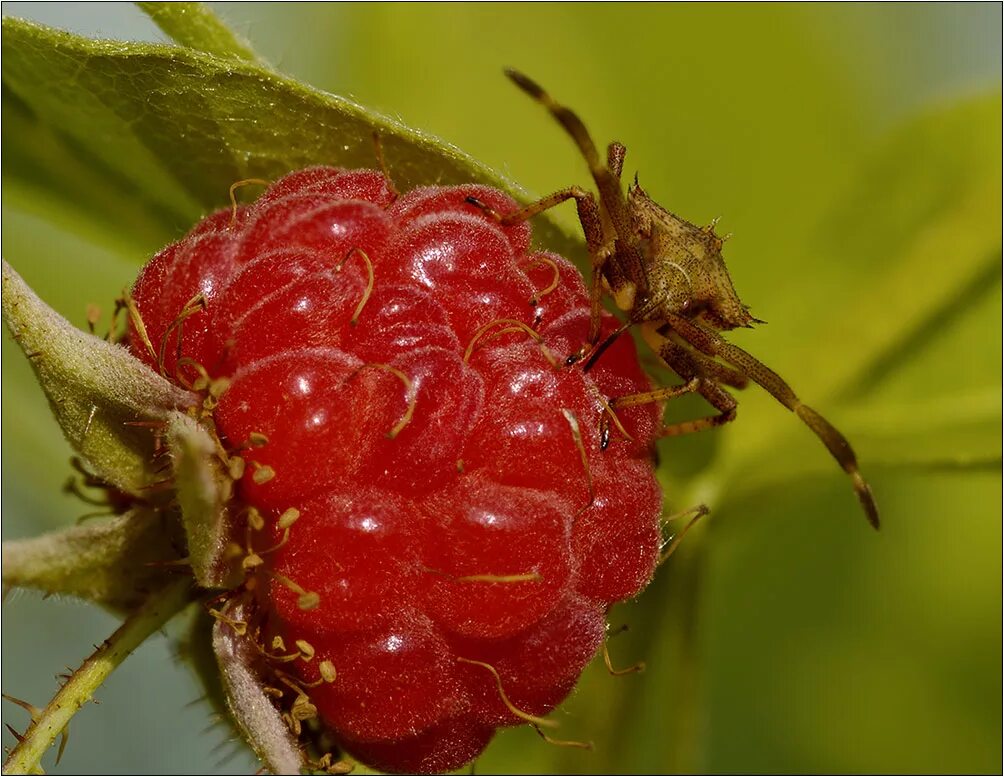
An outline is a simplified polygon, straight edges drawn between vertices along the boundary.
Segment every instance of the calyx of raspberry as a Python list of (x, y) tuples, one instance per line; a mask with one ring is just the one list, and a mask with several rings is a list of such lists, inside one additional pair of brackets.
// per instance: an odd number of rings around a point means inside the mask
[[(326, 741), (381, 771), (436, 772), (458, 768), (478, 755), (501, 725), (549, 725), (546, 715), (569, 694), (582, 670), (603, 644), (608, 606), (640, 592), (651, 578), (659, 553), (661, 498), (648, 456), (660, 422), (656, 404), (620, 409), (605, 450), (599, 432), (606, 398), (649, 390), (629, 337), (621, 338), (587, 371), (564, 362), (588, 337), (589, 297), (577, 269), (560, 256), (532, 249), (528, 225), (500, 226), (489, 214), (518, 208), (505, 194), (483, 186), (423, 187), (401, 195), (375, 171), (310, 168), (276, 181), (251, 205), (215, 213), (148, 263), (133, 288), (132, 352), (168, 381), (199, 396), (198, 433), (175, 423), (172, 449), (214, 460), (215, 476), (183, 498), (191, 558), (202, 583), (227, 590), (213, 602), (223, 675), (231, 679), (231, 710), (267, 762), (266, 739), (288, 749), (290, 735), (321, 758)], [(246, 688), (249, 676), (260, 684), (257, 695)], [(604, 336), (618, 324), (605, 316)]]
[(163, 423), (172, 412), (192, 408), (200, 401), (194, 393), (144, 368), (125, 348), (79, 330), (41, 300), (7, 262), (2, 261), (3, 317), (8, 329), (26, 355), (68, 441), (98, 477), (125, 494), (144, 495), (158, 478), (150, 464), (154, 446), (149, 430), (152, 425)]
[[(5, 325), (27, 357), (75, 456), (73, 462), (77, 471), (67, 488), (95, 490), (83, 495), (95, 505), (89, 517), (106, 516), (106, 520), (93, 520), (33, 538), (3, 542), (3, 580), (5, 588), (17, 586), (81, 598), (115, 610), (129, 612), (144, 602), (149, 592), (163, 590), (176, 576), (178, 567), (170, 564), (184, 554), (185, 538), (175, 512), (173, 484), (180, 488), (183, 476), (169, 477), (168, 451), (157, 431), (166, 428), (172, 418), (190, 419), (201, 401), (198, 395), (155, 373), (124, 348), (108, 339), (81, 331), (44, 303), (4, 260), (2, 306)], [(202, 475), (208, 463), (201, 456), (194, 466)], [(230, 530), (216, 522), (220, 534)]]

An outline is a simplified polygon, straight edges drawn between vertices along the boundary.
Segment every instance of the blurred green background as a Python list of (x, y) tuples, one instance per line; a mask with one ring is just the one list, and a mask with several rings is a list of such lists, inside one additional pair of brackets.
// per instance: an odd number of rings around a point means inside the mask
[[(815, 439), (762, 392), (745, 391), (735, 425), (702, 437), (667, 441), (660, 450), (668, 510), (707, 500), (714, 510), (640, 600), (613, 611), (610, 622), (631, 627), (609, 644), (617, 664), (647, 661), (645, 674), (610, 678), (599, 661), (588, 669), (575, 696), (558, 711), (564, 737), (595, 741), (594, 753), (549, 747), (528, 730), (503, 732), (476, 765), (479, 772), (1000, 772), (1002, 768), (1001, 287), (1001, 7), (996, 4), (915, 5), (394, 5), (232, 3), (213, 6), (279, 70), (438, 135), (537, 193), (587, 181), (582, 162), (551, 120), (500, 76), (506, 64), (523, 69), (580, 112), (599, 142), (617, 138), (629, 147), (626, 167), (660, 203), (698, 224), (721, 215), (719, 231), (736, 233), (725, 251), (739, 294), (768, 325), (732, 338), (776, 369), (854, 441), (883, 511), (883, 532), (869, 531), (845, 480)], [(160, 638), (132, 657), (73, 721), (71, 741), (57, 772), (254, 772), (253, 760), (212, 723), (188, 669), (174, 660), (172, 642)], [(110, 302), (160, 244), (136, 244), (18, 186), (4, 186), (2, 253), (49, 303), (82, 326), (86, 302)], [(70, 455), (21, 354), (3, 337), (3, 533), (10, 539), (71, 523), (85, 509), (61, 492)], [(3, 691), (41, 705), (55, 690), (54, 675), (77, 662), (114, 628), (115, 619), (87, 605), (15, 591), (3, 603)], [(128, 4), (11, 3), (2, 11), (94, 36), (163, 41), (153, 24)], [(5, 704), (3, 720), (21, 728), (24, 712)], [(571, 207), (559, 217), (575, 225)]]

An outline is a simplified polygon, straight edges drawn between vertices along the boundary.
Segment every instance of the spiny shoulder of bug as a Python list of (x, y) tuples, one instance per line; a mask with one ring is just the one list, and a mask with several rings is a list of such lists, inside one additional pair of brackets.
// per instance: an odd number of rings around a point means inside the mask
[(705, 226), (696, 225), (662, 207), (640, 186), (637, 175), (627, 191), (627, 204), (634, 234), (630, 239), (637, 240), (646, 276), (647, 294), (636, 300), (632, 314), (638, 321), (663, 319), (670, 313), (685, 316), (720, 331), (744, 327), (764, 322), (750, 315), (749, 308), (739, 299), (722, 254), (724, 239), (715, 232), (715, 222)]

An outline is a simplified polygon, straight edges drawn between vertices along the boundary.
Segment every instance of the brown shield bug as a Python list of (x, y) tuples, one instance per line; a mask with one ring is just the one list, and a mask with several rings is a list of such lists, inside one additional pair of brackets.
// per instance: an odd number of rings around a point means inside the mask
[[(879, 528), (878, 510), (870, 488), (861, 473), (855, 455), (847, 439), (820, 414), (802, 402), (782, 378), (756, 358), (723, 338), (721, 332), (760, 323), (739, 299), (721, 253), (724, 240), (714, 232), (714, 224), (698, 227), (661, 207), (634, 181), (624, 193), (621, 176), (626, 149), (620, 142), (609, 143), (605, 162), (580, 118), (525, 75), (510, 69), (505, 73), (521, 89), (545, 107), (572, 138), (589, 166), (599, 197), (575, 185), (556, 192), (513, 213), (499, 214), (473, 198), (469, 200), (504, 225), (524, 221), (569, 199), (574, 199), (592, 264), (592, 316), (587, 342), (566, 360), (569, 365), (581, 361), (587, 371), (616, 337), (635, 325), (660, 359), (684, 381), (682, 385), (608, 400), (610, 409), (665, 400), (689, 393), (699, 393), (717, 412), (712, 415), (664, 427), (663, 435), (680, 435), (716, 427), (735, 420), (737, 401), (724, 387), (743, 388), (752, 380), (800, 418), (818, 437), (849, 476), (870, 524)], [(599, 336), (602, 295), (609, 294), (627, 317), (623, 326), (602, 341)]]

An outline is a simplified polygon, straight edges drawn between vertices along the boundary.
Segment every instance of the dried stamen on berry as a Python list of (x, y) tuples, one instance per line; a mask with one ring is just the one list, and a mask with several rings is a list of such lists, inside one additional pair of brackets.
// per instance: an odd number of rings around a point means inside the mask
[(255, 471), (252, 475), (252, 480), (258, 485), (262, 485), (272, 480), (275, 476), (275, 471), (271, 466), (262, 464), (256, 461), (251, 461)]
[(264, 519), (256, 508), (250, 507), (247, 512), (246, 519), (245, 542), (244, 553), (245, 557), (242, 561), (242, 566), (245, 570), (260, 566), (263, 562), (260, 556), (254, 552), (252, 537), (253, 532), (261, 531), (264, 527)]
[(142, 345), (146, 350), (151, 359), (156, 363), (158, 359), (158, 354), (151, 341), (141, 315), (136, 305), (130, 292), (127, 291), (123, 293), (123, 302), (129, 315), (130, 323), (138, 336)]
[(303, 690), (290, 680), (288, 676), (281, 672), (277, 672), (278, 679), (292, 689), (298, 692), (288, 712), (282, 716), (294, 735), (299, 736), (302, 730), (302, 722), (313, 719), (317, 717), (317, 709)]
[(110, 316), (109, 327), (108, 331), (104, 339), (108, 342), (116, 342), (119, 338), (119, 316), (123, 310), (128, 309), (125, 300), (126, 293), (124, 292), (122, 297), (116, 299)]
[(272, 650), (275, 652), (270, 652), (259, 646), (259, 650), (263, 656), (271, 662), (284, 663), (290, 663), (301, 657), (300, 652), (286, 652), (286, 648), (280, 637), (273, 639)]
[(280, 515), (277, 521), (277, 526), (283, 530), (283, 534), (279, 541), (267, 549), (260, 551), (259, 555), (263, 557), (277, 551), (286, 545), (290, 538), (290, 530), (292, 526), (298, 518), (300, 514), (296, 508), (289, 508)]
[(279, 681), (297, 694), (297, 699), (301, 698), (310, 701), (305, 689), (310, 689), (315, 688), (323, 684), (324, 680), (320, 679), (314, 682), (306, 682), (299, 678), (294, 677), (281, 669), (276, 668), (273, 670), (276, 677)]
[(622, 669), (616, 669), (613, 667), (606, 639), (602, 647), (603, 660), (608, 673), (613, 676), (623, 676), (635, 673), (645, 672), (646, 666), (644, 660)]
[(371, 140), (373, 145), (374, 153), (381, 171), (386, 182), (387, 188), (395, 201), (400, 195), (400, 194), (394, 183), (387, 164), (384, 153), (382, 139), (379, 131), (374, 129), (371, 134)]
[(213, 399), (218, 400), (231, 384), (231, 380), (226, 377), (219, 377), (210, 381), (208, 388), (209, 397)]
[(96, 331), (96, 326), (100, 319), (101, 315), (101, 308), (93, 303), (88, 303), (86, 307), (86, 319), (89, 332), (93, 335)]
[(507, 575), (479, 574), (469, 575), (451, 578), (458, 582), (479, 582), (502, 583), (539, 582), (543, 579), (539, 572), (530, 572), (530, 573)]
[(333, 753), (327, 752), (318, 760), (308, 762), (311, 768), (326, 773), (324, 774), (338, 775), (351, 773), (355, 767), (351, 762), (345, 760), (333, 761)]
[(262, 447), (269, 442), (267, 436), (259, 432), (251, 432), (250, 435), (239, 444), (233, 447), (229, 451), (230, 455), (235, 455), (254, 448)]
[(586, 478), (588, 490), (589, 499), (586, 505), (578, 511), (580, 513), (592, 505), (595, 500), (595, 493), (591, 471), (587, 454), (583, 443), (578, 420), (574, 412), (563, 407), (561, 411), (569, 426), (573, 437), (574, 442), (578, 451)]
[(296, 508), (288, 508), (280, 515), (277, 522), (280, 529), (288, 530), (298, 519), (301, 512)]
[(252, 506), (248, 508), (247, 515), (247, 524), (249, 528), (255, 531), (261, 531), (265, 525), (264, 519), (258, 509)]
[[(208, 388), (211, 382), (211, 378), (208, 372), (202, 364), (190, 357), (182, 357), (177, 359), (175, 370), (175, 381), (186, 388), (192, 391), (199, 392)], [(198, 375), (194, 381), (188, 381), (182, 372), (183, 367), (189, 367)]]
[(181, 358), (183, 342), (182, 333), (182, 327), (185, 320), (194, 314), (205, 311), (207, 303), (204, 295), (200, 292), (188, 301), (173, 321), (169, 325), (163, 334), (157, 358), (157, 362), (161, 375), (167, 377), (166, 364), (167, 347), (172, 334), (177, 330), (177, 349), (176, 358)]
[(527, 582), (541, 582), (543, 578), (540, 573), (535, 571), (531, 572), (505, 575), (486, 573), (457, 576), (438, 569), (423, 567), (423, 572), (441, 577), (452, 582), (466, 583), (481, 582), (507, 584)]
[(529, 302), (532, 307), (536, 307), (542, 298), (556, 290), (560, 284), (561, 280), (560, 271), (556, 263), (548, 257), (539, 256), (534, 258), (526, 264), (525, 268), (529, 269), (534, 267), (543, 265), (550, 266), (553, 272), (553, 277), (551, 282), (544, 288), (539, 290), (535, 290)]
[(317, 708), (310, 702), (309, 697), (304, 694), (297, 697), (292, 706), (291, 710), (291, 714), (296, 721), (305, 721), (315, 718), (317, 714)]
[(228, 462), (228, 474), (231, 479), (235, 481), (239, 481), (243, 477), (246, 466), (246, 462), (242, 457), (236, 456), (231, 456)]
[(576, 749), (593, 750), (595, 745), (591, 742), (584, 742), (572, 740), (566, 740), (554, 738), (544, 732), (538, 724), (532, 723), (530, 725), (536, 732), (547, 744), (560, 747), (564, 747)]
[(231, 229), (236, 223), (237, 219), (238, 205), (236, 197), (236, 191), (245, 186), (257, 184), (258, 185), (269, 186), (269, 181), (259, 178), (249, 178), (240, 180), (232, 184), (229, 189), (229, 196), (231, 204), (231, 216), (229, 226)]
[(461, 663), (469, 664), (483, 668), (489, 671), (495, 680), (500, 698), (510, 712), (525, 721), (536, 726), (552, 728), (557, 727), (557, 722), (552, 720), (532, 715), (516, 707), (509, 699), (504, 689), (501, 678), (496, 669), (491, 664), (458, 656), (457, 655), (456, 660)]
[(693, 516), (683, 529), (673, 535), (661, 550), (658, 562), (661, 566), (676, 550), (689, 530), (703, 517), (710, 512), (706, 505), (701, 504), (672, 516), (666, 519), (667, 522), (679, 519), (688, 515)]
[(289, 542), (290, 536), (290, 527), (292, 522), (285, 526), (282, 525), (282, 521), (280, 520), (279, 525), (283, 530), (283, 535), (275, 544), (266, 549), (259, 552), (259, 555), (263, 557), (276, 552), (285, 546)]
[(272, 570), (266, 570), (270, 576), (294, 593), (298, 595), (297, 604), (298, 608), (302, 610), (311, 610), (316, 608), (320, 603), (320, 595), (316, 592), (308, 591), (287, 576), (277, 573)]
[(337, 676), (336, 668), (331, 661), (326, 659), (326, 660), (321, 661), (318, 667), (322, 680), (327, 683), (332, 683), (336, 680)]
[(240, 620), (235, 620), (230, 618), (225, 614), (225, 610), (209, 609), (208, 611), (211, 616), (217, 620), (227, 625), (239, 636), (244, 636), (247, 632), (248, 625), (246, 621)]
[(387, 438), (394, 439), (408, 424), (412, 419), (417, 401), (417, 397), (414, 385), (408, 376), (401, 370), (388, 364), (373, 363), (363, 365), (353, 372), (350, 378), (366, 368), (375, 368), (390, 373), (399, 379), (405, 387), (407, 407), (403, 415), (393, 427), (386, 434)]
[(553, 366), (557, 366), (557, 362), (544, 344), (542, 337), (528, 325), (516, 319), (496, 319), (482, 326), (476, 331), (466, 349), (463, 361), (468, 363), (472, 354), (479, 345), (479, 341), (484, 338), (487, 332), (501, 324), (509, 325), (501, 331), (492, 334), (487, 340), (491, 340), (503, 334), (519, 331), (524, 332), (539, 345), (545, 357)]
[(367, 284), (363, 293), (362, 297), (354, 311), (350, 320), (350, 325), (355, 326), (364, 307), (371, 296), (374, 286), (375, 280), (374, 271), (371, 259), (363, 249), (355, 247), (338, 263), (335, 269), (340, 272), (348, 259), (357, 254), (361, 257), (367, 270)]
[[(272, 662), (287, 664), (299, 660), (307, 662), (311, 661), (316, 653), (313, 647), (307, 640), (299, 639), (295, 641), (296, 651), (288, 651), (280, 634), (272, 638), (271, 651), (267, 650), (261, 645), (256, 645), (261, 654)], [(299, 684), (290, 685), (299, 693), (303, 693)], [(290, 677), (276, 670), (276, 676), (281, 680), (280, 673), (286, 678)], [(303, 684), (306, 688), (313, 687), (309, 684)]]

